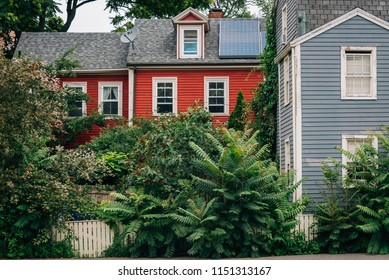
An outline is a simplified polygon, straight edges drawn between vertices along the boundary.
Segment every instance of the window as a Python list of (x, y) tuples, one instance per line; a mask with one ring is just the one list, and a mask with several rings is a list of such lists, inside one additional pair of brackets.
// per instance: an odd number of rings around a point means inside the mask
[(285, 5), (282, 9), (282, 35), (281, 42), (282, 44), (286, 44), (287, 40), (287, 6)]
[(287, 55), (284, 60), (284, 97), (284, 106), (288, 105), (290, 101), (290, 93), (289, 72), (289, 58)]
[(99, 82), (99, 105), (101, 113), (108, 116), (122, 116), (122, 82)]
[(286, 172), (290, 171), (291, 159), (290, 147), (290, 143), (289, 139), (290, 138), (286, 139), (284, 144), (285, 152), (285, 170)]
[[(71, 100), (73, 101), (69, 101), (68, 106), (69, 106), (68, 117), (74, 118), (77, 117), (81, 117), (85, 115), (86, 115), (86, 102), (83, 100)], [(64, 81), (63, 86), (73, 90), (74, 91), (78, 93), (82, 93), (86, 92), (86, 82), (65, 82)]]
[(173, 113), (177, 113), (177, 78), (173, 77), (173, 78), (168, 77), (166, 78), (153, 78), (153, 114), (155, 115)]
[(208, 111), (213, 114), (226, 115), (230, 114), (229, 113), (228, 103), (229, 99), (229, 81), (228, 77), (205, 77), (205, 108), (208, 108)]
[(181, 27), (181, 35), (180, 33), (181, 40), (181, 44), (180, 49), (181, 47), (180, 57), (183, 58), (199, 58), (201, 57), (200, 46), (201, 46), (200, 42), (202, 41), (200, 37), (201, 32), (201, 27), (193, 26), (191, 27)]
[(377, 94), (376, 91), (376, 47), (342, 47), (342, 79), (341, 83), (342, 91), (342, 99), (376, 99)]
[[(342, 138), (342, 149), (343, 149), (353, 154), (354, 154), (357, 149), (362, 145), (365, 144), (369, 145), (373, 145), (373, 147), (377, 149), (378, 147), (378, 141), (376, 137), (374, 137), (366, 135), (343, 135)], [(345, 165), (350, 166), (353, 171), (352, 173), (354, 174), (354, 179), (357, 179), (355, 174), (358, 172), (362, 172), (364, 170), (357, 170), (357, 166), (353, 169), (353, 165), (354, 165), (351, 159), (350, 159), (346, 156), (342, 154), (342, 163)], [(344, 168), (343, 172), (343, 176), (345, 176), (347, 171)]]

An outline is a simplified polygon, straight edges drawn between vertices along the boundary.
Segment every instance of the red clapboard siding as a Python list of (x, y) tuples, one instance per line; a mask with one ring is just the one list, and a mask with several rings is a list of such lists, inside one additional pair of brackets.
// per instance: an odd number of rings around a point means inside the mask
[[(65, 82), (87, 82), (87, 92), (90, 97), (87, 103), (87, 114), (91, 114), (93, 110), (98, 110), (98, 82), (122, 82), (123, 88), (123, 94), (122, 98), (123, 104), (122, 103), (123, 111), (123, 116), (128, 118), (128, 76), (126, 75), (80, 75), (76, 77), (67, 77), (61, 79), (61, 86)], [(94, 137), (99, 135), (101, 128), (95, 125), (92, 130), (88, 132), (82, 134), (77, 137), (70, 146), (71, 147), (77, 146), (77, 144), (83, 144), (89, 141)]]
[[(252, 90), (258, 87), (258, 82), (262, 82), (263, 78), (259, 72), (252, 72), (248, 70), (206, 70), (202, 69), (196, 70), (139, 70), (138, 68), (136, 75), (135, 111), (135, 116), (152, 116), (152, 77), (177, 77), (178, 112), (186, 111), (188, 107), (192, 106), (196, 100), (201, 100), (200, 104), (204, 105), (204, 77), (229, 77), (229, 111), (232, 112), (235, 106), (238, 92), (242, 90), (246, 100), (251, 100), (254, 94)], [(227, 122), (228, 116), (215, 116), (214, 121)]]

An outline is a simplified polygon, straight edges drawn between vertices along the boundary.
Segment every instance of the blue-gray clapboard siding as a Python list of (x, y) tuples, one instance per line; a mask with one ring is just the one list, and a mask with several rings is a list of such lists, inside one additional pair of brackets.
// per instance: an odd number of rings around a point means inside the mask
[(292, 57), (289, 53), (289, 92), (290, 100), (289, 104), (285, 105), (284, 98), (284, 91), (285, 93), (284, 84), (284, 59), (280, 64), (279, 91), (280, 89), (279, 98), (279, 112), (280, 116), (279, 121), (279, 132), (277, 141), (278, 149), (280, 156), (280, 166), (283, 171), (285, 167), (285, 140), (289, 138), (290, 150), (290, 168), (293, 169), (294, 168), (293, 153), (293, 141), (294, 143), (293, 134), (293, 100), (292, 87), (293, 89), (292, 80)]
[[(301, 76), (302, 136), (302, 175), (308, 177), (303, 186), (303, 193), (307, 193), (311, 198), (318, 202), (323, 202), (320, 190), (323, 185), (322, 180), (321, 163), (331, 157), (341, 160), (341, 153), (334, 148), (342, 145), (342, 134), (358, 135), (367, 134), (369, 130), (376, 130), (380, 125), (389, 123), (389, 31), (361, 17), (357, 16), (315, 37), (301, 45)], [(341, 46), (377, 46), (377, 100), (341, 100)]]
[(297, 8), (296, 1), (286, 0), (280, 0), (277, 7), (276, 21), (276, 25), (277, 47), (277, 53), (278, 55), (281, 51), (283, 46), (281, 44), (282, 22), (282, 10), (286, 3), (287, 7), (287, 41), (289, 42), (293, 40), (296, 36), (297, 30)]

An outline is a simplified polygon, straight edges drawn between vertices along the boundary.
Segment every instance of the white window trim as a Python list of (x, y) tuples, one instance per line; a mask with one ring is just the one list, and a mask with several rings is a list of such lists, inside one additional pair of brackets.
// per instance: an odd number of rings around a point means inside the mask
[[(68, 88), (77, 87), (82, 87), (82, 91), (86, 93), (87, 93), (87, 82), (63, 82), (63, 87), (70, 87)], [(86, 116), (87, 112), (87, 105), (85, 100), (82, 100), (82, 116)], [(75, 117), (67, 117), (70, 118), (77, 118)]]
[[(341, 99), (348, 100), (373, 100), (377, 99), (377, 62), (376, 47), (341, 47)], [(346, 52), (357, 52), (359, 51), (364, 52), (370, 52), (371, 56), (371, 89), (370, 87), (371, 95), (369, 96), (346, 96)]]
[[(348, 151), (349, 151), (348, 146), (348, 141), (354, 139), (372, 139), (372, 144), (375, 149), (378, 149), (378, 139), (376, 136), (366, 135), (342, 135), (342, 149)], [(348, 161), (348, 158), (342, 152), (342, 163), (343, 165), (347, 165)], [(343, 168), (342, 171), (342, 177), (346, 176), (346, 169)]]
[(225, 97), (224, 95), (225, 100), (224, 109), (224, 113), (210, 113), (214, 116), (229, 116), (229, 77), (204, 77), (204, 106), (208, 111), (209, 103), (209, 83), (212, 82), (223, 82), (225, 86)]
[[(188, 26), (182, 26), (181, 24), (180, 28), (179, 41), (180, 50), (179, 57), (182, 58), (201, 58), (202, 56), (202, 30), (201, 25), (196, 26), (192, 25)], [(197, 31), (197, 54), (184, 54), (184, 31), (186, 31), (187, 30), (193, 30)]]
[(283, 68), (284, 66), (284, 106), (287, 106), (290, 102), (290, 71), (289, 56), (286, 56), (284, 59)]
[(287, 26), (287, 5), (285, 4), (282, 9), (281, 15), (282, 19), (281, 17), (282, 24), (281, 29), (282, 36), (284, 36), (287, 42), (287, 36), (288, 38), (287, 33), (288, 33)]
[[(99, 112), (103, 114), (103, 108), (102, 104), (103, 98), (103, 87), (118, 87), (118, 114), (117, 116), (123, 116), (123, 83), (121, 82), (117, 82), (114, 81), (110, 82), (98, 82), (98, 98)], [(107, 115), (106, 117), (107, 119), (115, 117), (115, 116), (111, 115)]]
[(177, 86), (177, 77), (153, 77), (152, 80), (152, 98), (153, 116), (158, 116), (167, 114), (165, 113), (160, 113), (162, 114), (157, 113), (157, 84), (160, 82), (166, 83), (167, 82), (171, 82), (173, 85), (173, 110), (172, 114), (177, 114), (178, 112), (178, 107)]

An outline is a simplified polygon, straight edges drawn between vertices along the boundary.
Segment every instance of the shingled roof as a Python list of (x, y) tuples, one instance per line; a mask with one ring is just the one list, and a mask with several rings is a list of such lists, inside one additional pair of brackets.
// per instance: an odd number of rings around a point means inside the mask
[[(123, 69), (129, 66), (176, 65), (230, 65), (257, 64), (260, 62), (256, 59), (219, 59), (219, 25), (221, 20), (239, 20), (237, 19), (209, 19), (210, 29), (205, 35), (205, 55), (204, 59), (198, 58), (192, 58), (178, 59), (176, 52), (176, 31), (171, 19), (142, 19), (136, 20), (135, 26), (140, 30), (134, 44), (134, 50), (131, 44), (127, 44), (120, 41), (121, 33), (49, 33), (27, 32), (23, 32), (16, 50), (16, 53), (28, 54), (45, 61), (52, 63), (71, 48), (75, 48), (74, 53), (72, 57), (80, 62), (81, 66), (79, 69), (87, 70), (108, 69)], [(244, 19), (247, 20), (259, 20), (257, 19)]]
[(20, 39), (15, 53), (18, 54), (20, 52), (24, 55), (30, 55), (35, 58), (38, 58), (49, 63), (52, 63), (70, 49), (75, 48), (74, 52), (71, 57), (79, 61), (82, 67), (76, 69), (92, 70), (101, 69), (125, 69), (128, 50), (128, 45), (120, 41), (120, 34), (116, 33), (84, 33), (36, 32), (23, 32)]

